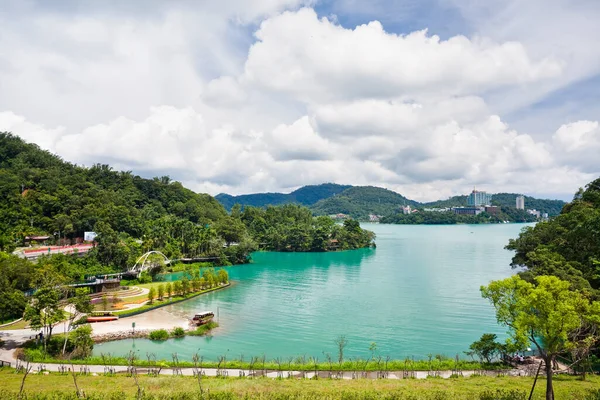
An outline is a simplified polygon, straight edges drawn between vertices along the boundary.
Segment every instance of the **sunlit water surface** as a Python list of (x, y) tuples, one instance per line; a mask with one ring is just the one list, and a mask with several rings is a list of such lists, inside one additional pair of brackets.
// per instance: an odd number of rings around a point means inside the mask
[(505, 330), (496, 324), (493, 309), (480, 294), (479, 288), (492, 280), (510, 276), (514, 272), (510, 267), (511, 252), (504, 249), (509, 239), (516, 237), (524, 224), (432, 226), (361, 224), (377, 234), (377, 248), (333, 253), (254, 253), (252, 264), (228, 268), (233, 287), (164, 308), (171, 313), (188, 316), (203, 310), (218, 311), (219, 328), (209, 337), (190, 337), (162, 342), (146, 340), (125, 340), (97, 345), (93, 353), (124, 355), (133, 347), (143, 358), (147, 352), (155, 353), (158, 358), (170, 359), (173, 352), (188, 360), (197, 351), (209, 360), (226, 354), (227, 359), (265, 355), (267, 359), (299, 355), (323, 357), (323, 352), (336, 353), (334, 338), (345, 334), (349, 342), (345, 352), (347, 357), (368, 356), (370, 343), (375, 342), (380, 353), (399, 359), (409, 356), (425, 358), (427, 354), (462, 355), (464, 350), (483, 333), (492, 332), (503, 336)]

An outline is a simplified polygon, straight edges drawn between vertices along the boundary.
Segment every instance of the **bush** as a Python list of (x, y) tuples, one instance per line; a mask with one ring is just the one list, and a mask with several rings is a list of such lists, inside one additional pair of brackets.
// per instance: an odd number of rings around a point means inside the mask
[(172, 331), (172, 336), (177, 338), (185, 336), (185, 330), (181, 327), (175, 327)]
[(150, 340), (155, 340), (159, 341), (166, 340), (169, 338), (169, 333), (164, 329), (158, 329), (160, 330), (155, 330), (150, 332), (149, 337)]

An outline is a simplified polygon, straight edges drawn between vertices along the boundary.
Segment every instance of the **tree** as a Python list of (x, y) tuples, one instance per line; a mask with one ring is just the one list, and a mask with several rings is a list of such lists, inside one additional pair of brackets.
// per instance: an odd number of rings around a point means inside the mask
[(109, 303), (107, 294), (106, 293), (102, 295), (102, 300), (101, 298), (103, 310), (105, 311), (109, 309)]
[(342, 364), (344, 357), (344, 350), (348, 343), (345, 335), (340, 335), (335, 339), (335, 343), (338, 349), (338, 360), (339, 364)]
[(181, 291), (184, 296), (188, 294), (190, 289), (190, 283), (189, 279), (185, 278), (181, 280)]
[(156, 290), (153, 285), (152, 287), (150, 287), (148, 294), (148, 298), (149, 304), (152, 304), (154, 299), (156, 296)]
[(226, 271), (223, 269), (219, 269), (218, 273), (217, 274), (217, 281), (220, 283), (225, 284), (227, 283), (229, 278), (228, 275), (227, 271)]
[(68, 326), (65, 327), (65, 341), (64, 339), (62, 354), (64, 355), (66, 351), (67, 342), (68, 338), (67, 332), (71, 330), (74, 322), (81, 316), (88, 313), (92, 312), (93, 308), (90, 297), (88, 296), (89, 290), (86, 288), (77, 288), (75, 291), (75, 295), (67, 300), (67, 305), (69, 309), (70, 314), (68, 322)]
[(171, 298), (173, 293), (173, 288), (171, 282), (167, 282), (165, 288), (165, 290), (169, 298)]
[(60, 289), (50, 286), (45, 286), (36, 290), (33, 296), (31, 303), (27, 305), (24, 315), (24, 319), (30, 322), (30, 327), (34, 330), (43, 329), (44, 335), (44, 349), (47, 350), (47, 344), (52, 334), (54, 326), (65, 318), (65, 314), (60, 301), (62, 297), (62, 293)]
[(499, 353), (501, 349), (501, 344), (496, 342), (497, 334), (483, 334), (479, 340), (472, 343), (469, 348), (475, 354), (483, 361), (484, 360), (489, 364), (491, 362), (495, 355)]
[(158, 287), (158, 298), (162, 301), (165, 294), (165, 286), (164, 284), (160, 284)]
[(174, 281), (173, 284), (173, 291), (175, 295), (182, 295), (183, 290), (182, 283), (181, 281)]
[(79, 327), (70, 334), (72, 342), (75, 347), (74, 353), (76, 357), (83, 358), (88, 357), (93, 349), (94, 342), (92, 338), (92, 330), (91, 325), (87, 324)]
[(580, 291), (570, 291), (570, 283), (553, 276), (539, 276), (535, 278), (535, 285), (523, 280), (518, 275), (503, 280), (491, 282), (487, 287), (481, 287), (482, 296), (490, 301), (496, 309), (496, 317), (499, 323), (508, 327), (513, 342), (525, 345), (532, 343), (536, 346), (545, 364), (545, 368), (547, 384), (546, 391), (546, 400), (554, 400), (552, 366), (557, 355), (576, 347), (579, 339), (589, 324), (600, 324), (600, 302), (591, 302)]

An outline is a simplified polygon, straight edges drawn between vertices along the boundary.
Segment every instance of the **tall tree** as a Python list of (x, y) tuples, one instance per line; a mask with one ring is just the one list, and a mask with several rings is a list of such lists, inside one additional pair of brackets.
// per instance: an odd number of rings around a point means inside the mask
[(570, 290), (570, 283), (553, 276), (539, 276), (535, 278), (535, 285), (516, 276), (502, 280), (492, 282), (486, 287), (481, 287), (482, 296), (490, 301), (496, 309), (496, 317), (499, 323), (508, 327), (513, 341), (524, 346), (533, 343), (544, 360), (547, 384), (546, 391), (546, 400), (554, 400), (552, 367), (557, 355), (569, 351), (578, 345), (579, 339), (588, 324), (600, 324), (600, 302), (590, 302), (587, 297), (580, 292)]

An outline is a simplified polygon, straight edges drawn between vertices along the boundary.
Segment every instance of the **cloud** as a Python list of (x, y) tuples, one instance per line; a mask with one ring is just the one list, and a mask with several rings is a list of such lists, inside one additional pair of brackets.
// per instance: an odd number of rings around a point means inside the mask
[(560, 75), (561, 63), (549, 57), (533, 60), (519, 42), (495, 43), (484, 38), (457, 36), (444, 40), (425, 31), (417, 31), (404, 36), (386, 32), (381, 24), (376, 21), (348, 30), (324, 18), (319, 19), (312, 9), (305, 8), (295, 12), (286, 12), (263, 22), (255, 35), (258, 40), (250, 49), (244, 72), (243, 80), (267, 89), (286, 92), (306, 101), (327, 101), (343, 98), (415, 96), (420, 95), (461, 95), (474, 93), (514, 84), (527, 84)]
[(562, 125), (553, 136), (553, 143), (556, 149), (562, 149), (556, 155), (558, 159), (564, 163), (572, 166), (589, 173), (598, 173), (600, 166), (600, 130), (598, 121), (579, 121), (573, 123)]
[[(564, 53), (534, 51), (516, 38), (503, 40), (478, 34), (469, 37), (456, 35), (443, 40), (424, 29), (403, 35), (389, 32), (377, 21), (347, 28), (330, 19), (320, 17), (301, 0), (262, 0), (255, 4), (234, 0), (197, 9), (162, 3), (140, 15), (123, 5), (99, 14), (91, 5), (71, 14), (30, 10), (31, 16), (11, 19), (0, 11), (0, 21), (7, 27), (0, 39), (0, 97), (0, 130), (9, 130), (79, 164), (106, 163), (147, 176), (167, 174), (198, 191), (240, 193), (294, 189), (300, 185), (330, 182), (383, 186), (418, 200), (431, 200), (465, 192), (474, 186), (494, 192), (516, 191), (534, 194), (570, 194), (600, 172), (596, 159), (600, 149), (598, 121), (581, 121), (559, 126), (536, 136), (512, 126), (487, 100), (515, 90), (533, 90), (561, 78), (572, 67)], [(243, 36), (254, 28), (254, 38)]]

